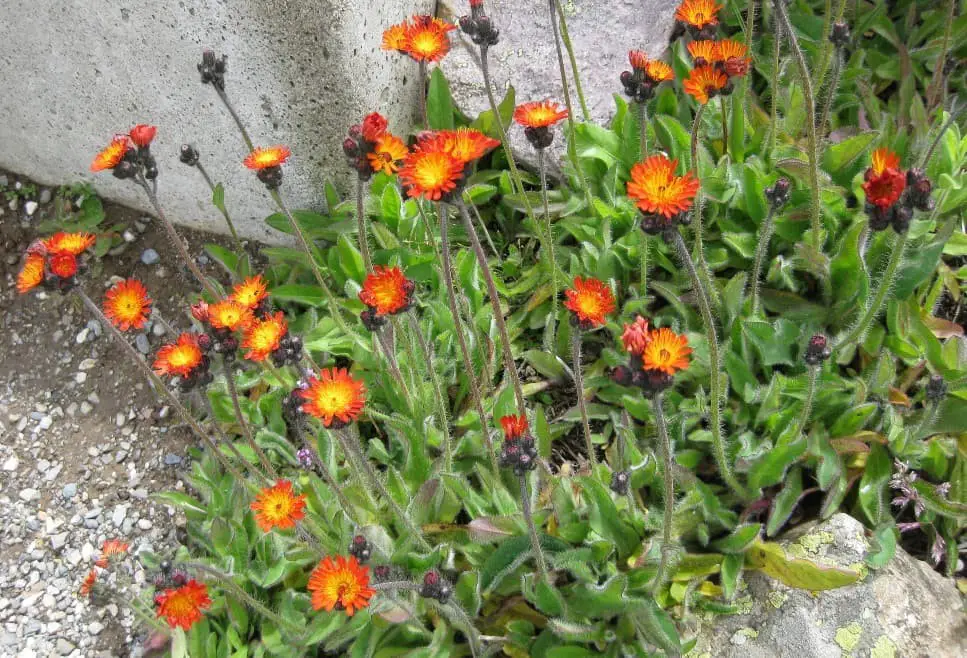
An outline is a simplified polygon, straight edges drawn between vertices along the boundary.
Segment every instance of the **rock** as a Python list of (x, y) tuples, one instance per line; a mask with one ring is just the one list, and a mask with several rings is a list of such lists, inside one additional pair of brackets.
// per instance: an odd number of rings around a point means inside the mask
[(19, 460), (16, 455), (12, 455), (6, 459), (3, 463), (2, 467), (3, 471), (11, 472), (16, 471), (19, 465)]
[(49, 188), (45, 188), (40, 192), (39, 199), (39, 204), (45, 204), (49, 203), (52, 199), (52, 192)]
[(31, 488), (25, 488), (19, 492), (20, 499), (26, 502), (30, 502), (35, 501), (40, 499), (40, 493), (37, 489)]
[(59, 638), (56, 643), (56, 650), (60, 656), (68, 656), (76, 649), (75, 645), (63, 638)]
[(58, 551), (66, 545), (68, 535), (66, 532), (53, 535), (50, 538), (52, 550)]
[(62, 488), (62, 494), (63, 498), (69, 500), (76, 496), (77, 492), (77, 483), (69, 483)]
[(25, 203), (24, 206), (25, 213), (29, 216), (33, 216), (36, 211), (38, 207), (38, 202), (31, 200)]
[(90, 370), (96, 366), (96, 360), (92, 358), (86, 358), (81, 361), (78, 367), (79, 371), (86, 371)]
[(122, 234), (123, 240), (127, 243), (132, 243), (136, 240), (136, 236), (133, 232), (129, 230), (125, 230)]
[(143, 264), (148, 265), (154, 265), (160, 261), (160, 257), (157, 251), (152, 248), (148, 248), (143, 251), (141, 255), (141, 260)]
[(801, 658), (809, 656), (870, 656), (874, 658), (891, 658), (895, 656), (927, 656), (941, 658), (967, 655), (967, 624), (955, 584), (898, 547), (894, 559), (880, 570), (870, 570), (863, 561), (871, 549), (862, 524), (848, 515), (836, 514), (826, 522), (806, 525), (791, 532), (780, 541), (789, 556), (806, 558), (819, 564), (859, 570), (863, 578), (853, 585), (816, 593), (793, 589), (758, 572), (746, 572), (747, 588), (738, 594), (738, 602), (749, 610), (740, 614), (715, 617), (701, 629), (696, 647), (690, 655), (723, 658)]

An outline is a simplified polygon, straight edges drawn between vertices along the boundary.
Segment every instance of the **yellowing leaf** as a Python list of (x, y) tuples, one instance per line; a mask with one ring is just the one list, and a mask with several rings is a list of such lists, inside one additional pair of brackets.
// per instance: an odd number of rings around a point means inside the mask
[(779, 543), (756, 541), (746, 554), (746, 568), (759, 570), (767, 575), (791, 587), (812, 591), (833, 589), (854, 583), (859, 579), (859, 574), (852, 570), (822, 565), (800, 558), (790, 558)]

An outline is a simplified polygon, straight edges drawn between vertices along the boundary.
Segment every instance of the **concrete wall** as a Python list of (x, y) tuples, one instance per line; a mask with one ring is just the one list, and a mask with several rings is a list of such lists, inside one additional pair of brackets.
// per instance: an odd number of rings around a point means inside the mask
[(374, 109), (388, 115), (392, 129), (405, 133), (416, 105), (415, 64), (379, 48), (383, 27), (413, 13), (431, 13), (434, 0), (183, 0), (0, 0), (0, 166), (50, 185), (92, 179), (101, 195), (147, 210), (146, 200), (133, 183), (116, 181), (108, 172), (95, 176), (89, 172), (90, 159), (117, 133), (144, 121), (160, 128), (153, 148), (161, 168), (159, 196), (173, 220), (222, 232), (225, 224), (210, 203), (210, 194), (197, 172), (177, 162), (178, 147), (185, 141), (196, 143), (213, 178), (226, 184), (226, 204), (244, 235), (272, 242), (281, 238), (262, 221), (275, 208), (252, 173), (241, 167), (246, 148), (211, 87), (201, 85), (195, 67), (205, 46), (229, 55), (227, 90), (257, 145), (287, 144), (294, 153), (286, 170), (285, 191), (292, 207), (323, 207), (322, 190), (325, 179), (349, 178), (340, 146), (347, 127)]

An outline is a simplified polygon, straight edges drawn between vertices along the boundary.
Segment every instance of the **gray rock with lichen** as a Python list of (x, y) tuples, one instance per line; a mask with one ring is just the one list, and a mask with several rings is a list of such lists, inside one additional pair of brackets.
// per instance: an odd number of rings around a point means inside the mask
[(748, 611), (738, 615), (710, 617), (704, 621), (696, 647), (688, 654), (689, 658), (792, 658), (833, 657), (895, 658), (908, 657), (952, 658), (967, 655), (967, 621), (960, 596), (953, 582), (898, 548), (892, 562), (873, 572), (863, 562), (871, 547), (861, 523), (846, 514), (837, 514), (827, 521), (798, 528), (780, 540), (788, 554), (824, 564), (861, 570), (862, 579), (854, 585), (815, 593), (791, 588), (758, 572), (746, 574), (747, 587), (737, 597), (748, 605)]

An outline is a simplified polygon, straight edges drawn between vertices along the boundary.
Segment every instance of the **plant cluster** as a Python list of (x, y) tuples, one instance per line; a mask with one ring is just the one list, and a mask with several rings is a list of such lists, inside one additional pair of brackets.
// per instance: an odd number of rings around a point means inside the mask
[[(289, 209), (284, 197), (288, 147), (256, 147), (230, 101), (227, 59), (206, 51), (198, 68), (236, 122), (248, 154), (241, 158), (278, 209), (266, 222), (294, 236), (297, 247), (263, 247), (260, 273), (237, 239), (221, 186), (213, 183), (195, 145), (182, 145), (179, 160), (202, 174), (237, 243), (235, 251), (208, 245), (226, 277), (205, 277), (159, 204), (154, 128), (143, 124), (114, 139), (91, 165), (142, 187), (196, 287), (186, 326), (147, 363), (128, 341), (153, 312), (149, 291), (135, 279), (117, 283), (98, 304), (80, 286), (92, 233), (60, 233), (31, 245), (17, 284), (21, 293), (41, 285), (74, 294), (105, 325), (203, 445), (189, 479), (194, 494), (165, 494), (189, 519), (189, 542), (169, 561), (141, 555), (159, 573), (153, 598), (141, 603), (171, 628), (175, 655), (403, 655), (409, 653), (476, 656), (681, 655), (694, 646), (690, 622), (697, 611), (726, 615), (744, 606), (743, 573), (759, 570), (794, 587), (816, 591), (854, 584), (861, 570), (828, 567), (786, 553), (770, 539), (790, 523), (846, 510), (866, 522), (877, 548), (865, 567), (881, 568), (905, 539), (950, 576), (960, 572), (967, 506), (967, 354), (963, 344), (967, 141), (957, 124), (955, 38), (966, 29), (949, 2), (940, 10), (904, 3), (921, 22), (893, 20), (909, 12), (854, 4), (847, 24), (845, 0), (816, 14), (808, 3), (683, 1), (663, 59), (630, 50), (628, 71), (616, 72), (616, 112), (607, 127), (590, 121), (560, 2), (548, 0), (565, 105), (546, 99), (517, 104), (512, 87), (498, 104), (487, 54), (501, 34), (478, 0), (458, 25), (477, 47), (491, 109), (472, 119), (456, 109), (439, 68), (457, 25), (420, 15), (386, 29), (383, 48), (412, 58), (427, 85), (420, 129), (396, 135), (377, 111), (349, 128), (342, 148), (357, 183), (354, 204), (327, 187), (327, 212)], [(536, 175), (516, 166), (507, 131), (522, 130), (539, 157)], [(561, 182), (549, 185), (547, 159), (558, 132), (567, 141)], [(886, 61), (906, 41), (929, 53), (904, 49), (910, 76)]]

